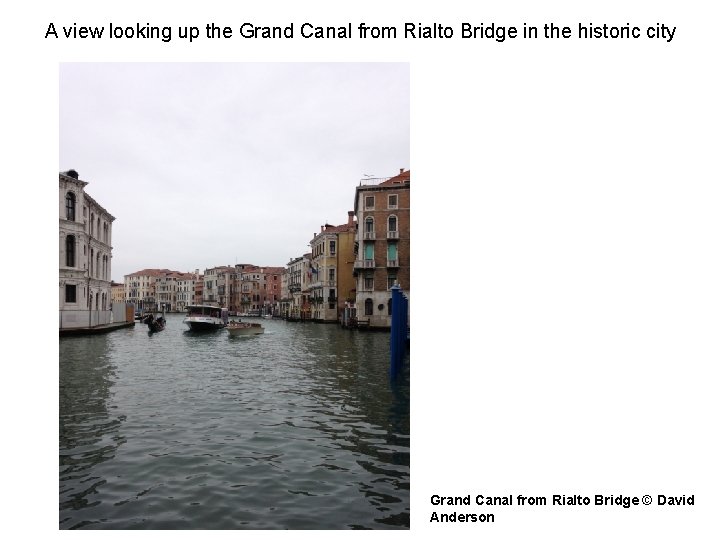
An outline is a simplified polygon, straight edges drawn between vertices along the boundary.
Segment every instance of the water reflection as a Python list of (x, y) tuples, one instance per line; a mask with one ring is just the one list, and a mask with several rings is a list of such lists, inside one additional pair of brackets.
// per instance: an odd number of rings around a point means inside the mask
[(93, 497), (98, 494), (98, 489), (107, 481), (97, 473), (98, 465), (115, 457), (118, 448), (126, 440), (118, 431), (125, 417), (112, 411), (109, 404), (111, 390), (116, 376), (114, 368), (110, 361), (111, 353), (109, 343), (105, 336), (64, 338), (60, 343), (59, 397), (60, 451), (60, 524), (69, 519), (65, 512), (99, 504)]
[(165, 331), (148, 336), (144, 326), (107, 335), (61, 341), (61, 528), (250, 528), (260, 529), (409, 528), (409, 367), (394, 384), (389, 380), (389, 335), (345, 331), (334, 326), (263, 321), (266, 331), (262, 336), (231, 338), (223, 331), (200, 334), (188, 332), (178, 316), (169, 315)]

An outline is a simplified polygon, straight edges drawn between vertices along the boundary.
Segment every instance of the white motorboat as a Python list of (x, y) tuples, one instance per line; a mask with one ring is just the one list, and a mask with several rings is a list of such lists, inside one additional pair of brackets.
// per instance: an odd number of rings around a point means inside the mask
[(197, 331), (217, 330), (226, 326), (228, 319), (227, 309), (209, 305), (191, 305), (187, 307), (187, 315), (182, 321), (188, 326), (190, 330)]
[(231, 336), (246, 336), (264, 334), (264, 329), (262, 325), (258, 323), (235, 322), (231, 322), (225, 327)]

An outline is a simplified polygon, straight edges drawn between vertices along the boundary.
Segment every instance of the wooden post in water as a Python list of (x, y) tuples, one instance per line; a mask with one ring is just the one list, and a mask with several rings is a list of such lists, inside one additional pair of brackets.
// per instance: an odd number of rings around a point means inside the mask
[(392, 378), (396, 377), (402, 367), (405, 354), (405, 342), (407, 338), (407, 311), (408, 303), (407, 298), (403, 293), (401, 288), (396, 282), (391, 288), (392, 307), (391, 322), (390, 349), (390, 374)]

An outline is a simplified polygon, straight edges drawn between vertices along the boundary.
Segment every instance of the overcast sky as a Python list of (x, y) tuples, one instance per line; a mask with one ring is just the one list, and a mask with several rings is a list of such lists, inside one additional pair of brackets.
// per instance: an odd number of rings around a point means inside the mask
[(292, 258), (307, 252), (310, 239), (325, 222), (335, 225), (346, 222), (348, 209), (352, 211), (355, 187), (364, 176), (389, 177), (409, 167), (409, 64), (385, 63), (280, 64), (184, 63), (153, 64), (93, 63), (60, 64), (60, 172), (73, 168), (88, 185), (85, 191), (114, 216), (112, 278), (120, 283), (125, 275), (144, 268), (166, 268), (183, 271), (237, 263), (250, 263), (262, 266), (284, 266)]

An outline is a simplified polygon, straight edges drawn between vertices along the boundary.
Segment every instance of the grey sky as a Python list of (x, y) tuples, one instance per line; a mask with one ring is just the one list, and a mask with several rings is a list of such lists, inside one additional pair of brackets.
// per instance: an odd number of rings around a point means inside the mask
[(308, 243), (322, 223), (342, 224), (352, 208), (355, 187), (364, 175), (387, 177), (409, 167), (409, 63), (295, 64), (172, 63), (164, 64), (60, 64), (60, 172), (73, 167), (88, 184), (86, 191), (114, 216), (112, 278), (121, 282), (124, 275), (145, 268), (167, 268), (184, 271), (240, 262), (282, 267), (292, 258), (308, 251)]

